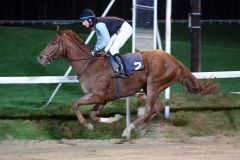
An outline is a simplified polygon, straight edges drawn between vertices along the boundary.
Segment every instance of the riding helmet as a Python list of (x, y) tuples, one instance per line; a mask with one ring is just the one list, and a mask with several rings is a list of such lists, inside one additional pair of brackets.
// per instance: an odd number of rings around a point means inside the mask
[(84, 21), (85, 20), (94, 19), (95, 17), (95, 16), (94, 12), (90, 9), (87, 9), (83, 10), (82, 14), (80, 16), (80, 20)]

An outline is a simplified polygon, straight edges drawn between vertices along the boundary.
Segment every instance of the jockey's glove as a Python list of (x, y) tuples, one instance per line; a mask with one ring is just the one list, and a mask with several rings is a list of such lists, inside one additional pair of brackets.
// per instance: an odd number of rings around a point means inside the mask
[(97, 55), (99, 51), (94, 49), (92, 49), (91, 52), (92, 56), (96, 56)]

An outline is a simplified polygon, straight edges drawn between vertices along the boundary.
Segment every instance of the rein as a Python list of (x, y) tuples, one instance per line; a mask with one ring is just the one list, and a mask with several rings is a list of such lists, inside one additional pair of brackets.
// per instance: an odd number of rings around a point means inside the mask
[(67, 60), (71, 62), (72, 61), (79, 61), (93, 59), (95, 57), (93, 56), (91, 57), (85, 58), (73, 59), (69, 59)]
[(77, 74), (78, 79), (79, 79), (81, 75), (90, 63), (91, 61), (92, 63), (93, 58), (89, 60), (84, 66), (78, 75)]

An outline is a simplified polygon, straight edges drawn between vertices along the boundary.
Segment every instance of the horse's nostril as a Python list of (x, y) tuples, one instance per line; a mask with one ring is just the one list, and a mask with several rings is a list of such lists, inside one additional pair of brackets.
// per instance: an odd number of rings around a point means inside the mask
[(37, 61), (42, 64), (43, 62), (43, 56), (39, 55), (37, 58)]

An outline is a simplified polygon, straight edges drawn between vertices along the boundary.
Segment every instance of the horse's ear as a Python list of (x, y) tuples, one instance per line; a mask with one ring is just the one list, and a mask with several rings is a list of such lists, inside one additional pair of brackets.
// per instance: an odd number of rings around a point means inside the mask
[(57, 33), (60, 35), (61, 34), (61, 30), (60, 26), (57, 26)]

